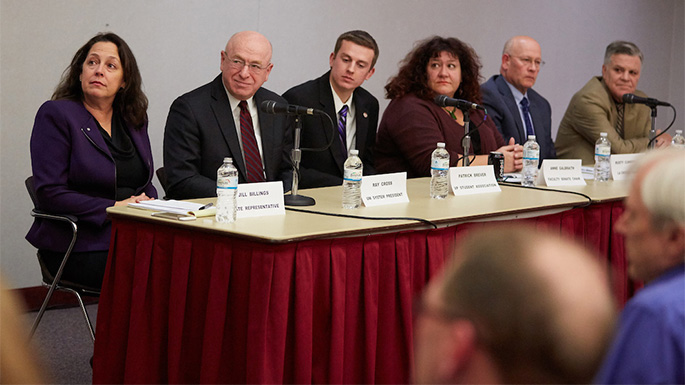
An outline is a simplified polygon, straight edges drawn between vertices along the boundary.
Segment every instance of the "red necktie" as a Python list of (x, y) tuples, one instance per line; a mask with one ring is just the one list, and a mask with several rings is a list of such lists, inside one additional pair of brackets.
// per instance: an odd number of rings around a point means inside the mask
[(247, 178), (248, 183), (265, 181), (262, 163), (254, 132), (252, 120), (246, 101), (243, 100), (239, 102), (240, 112), (241, 140), (242, 140), (245, 162), (246, 162)]

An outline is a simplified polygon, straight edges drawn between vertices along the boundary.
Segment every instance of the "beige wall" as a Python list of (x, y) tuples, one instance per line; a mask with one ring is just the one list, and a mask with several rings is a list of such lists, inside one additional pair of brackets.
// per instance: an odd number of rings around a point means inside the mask
[[(682, 0), (514, 0), (508, 1), (418, 0), (350, 0), (343, 2), (328, 0), (257, 0), (243, 1), (209, 0), (200, 1), (122, 0), (114, 2), (95, 0), (0, 0), (0, 270), (13, 287), (36, 286), (40, 279), (34, 250), (23, 238), (31, 223), (29, 213), (31, 205), (22, 182), (31, 172), (28, 148), (31, 127), (38, 107), (49, 98), (62, 72), (77, 49), (97, 32), (108, 30), (120, 34), (129, 44), (137, 57), (149, 101), (150, 133), (156, 165), (161, 166), (163, 129), (169, 106), (177, 96), (209, 81), (219, 73), (220, 52), (230, 35), (238, 30), (253, 29), (264, 33), (273, 42), (275, 67), (266, 86), (279, 93), (327, 71), (328, 57), (338, 34), (351, 29), (365, 29), (375, 37), (381, 48), (375, 75), (365, 85), (386, 106), (383, 87), (388, 78), (395, 73), (398, 63), (417, 41), (434, 34), (456, 36), (470, 43), (481, 56), (485, 79), (498, 72), (502, 45), (507, 38), (516, 34), (529, 34), (541, 43), (546, 64), (539, 76), (535, 89), (549, 99), (553, 110), (554, 132), (570, 98), (591, 76), (600, 74), (604, 49), (610, 41), (621, 39), (634, 41), (644, 51), (646, 58), (639, 87), (653, 97), (672, 102), (682, 114), (676, 125), (682, 129), (685, 98), (683, 91), (684, 55), (684, 8)], [(658, 127), (664, 127), (672, 118), (669, 110), (659, 109)], [(336, 5), (344, 7), (340, 16), (335, 10)]]

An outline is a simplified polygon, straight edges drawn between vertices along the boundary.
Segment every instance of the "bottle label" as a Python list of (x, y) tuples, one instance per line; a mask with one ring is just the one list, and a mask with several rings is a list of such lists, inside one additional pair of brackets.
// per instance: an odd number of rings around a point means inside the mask
[(595, 155), (598, 156), (610, 156), (610, 151), (611, 153), (610, 147), (606, 146), (595, 145)]
[(432, 159), (431, 165), (431, 169), (438, 170), (448, 170), (449, 168), (449, 159), (445, 159), (435, 158), (436, 159)]
[(345, 169), (344, 172), (344, 179), (348, 181), (352, 181), (356, 182), (361, 181), (362, 177), (362, 170), (350, 169)]
[(238, 183), (238, 178), (237, 176), (233, 176), (231, 177), (219, 178), (217, 181), (217, 188), (228, 189), (237, 189)]
[(539, 160), (539, 150), (528, 149), (524, 149), (523, 152), (523, 156), (524, 160)]

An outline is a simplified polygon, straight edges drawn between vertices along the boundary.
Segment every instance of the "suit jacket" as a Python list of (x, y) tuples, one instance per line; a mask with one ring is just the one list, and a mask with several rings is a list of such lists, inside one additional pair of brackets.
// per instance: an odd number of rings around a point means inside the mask
[[(559, 158), (570, 159), (582, 159), (582, 164), (589, 165), (594, 164), (594, 146), (601, 132), (607, 132), (612, 152), (617, 154), (636, 153), (646, 150), (649, 139), (649, 132), (651, 125), (651, 115), (649, 107), (638, 104), (625, 104), (624, 113), (624, 134), (623, 139), (615, 129), (618, 114), (615, 103), (601, 77), (593, 77), (586, 85), (573, 96), (561, 122), (556, 140), (556, 150)], [(636, 90), (635, 95), (646, 97), (644, 93)]]
[[(520, 117), (519, 108), (511, 91), (504, 78), (500, 75), (494, 75), (488, 81), (481, 85), (483, 104), (487, 107), (488, 116), (495, 124), (507, 143), (512, 136), (517, 144), (524, 144), (527, 140), (525, 126)], [(530, 113), (537, 141), (540, 146), (540, 160), (556, 158), (554, 143), (551, 136), (551, 108), (548, 101), (532, 89), (528, 89), (527, 94), (530, 105)]]
[[(106, 215), (106, 208), (115, 205), (116, 187), (116, 175), (115, 162), (93, 116), (86, 110), (82, 103), (66, 100), (45, 102), (37, 112), (30, 142), (32, 170), (37, 198), (37, 208), (56, 214), (71, 214), (78, 218), (78, 235), (74, 252), (108, 250), (111, 234), (111, 224)], [(36, 248), (62, 252), (66, 250), (71, 239), (71, 230), (62, 224), (36, 218), (26, 238)], [(153, 161), (146, 123), (140, 130), (128, 127), (132, 142), (147, 168), (148, 175), (147, 182), (136, 190), (136, 196), (142, 192), (151, 197), (158, 197), (152, 182), (154, 170)]]
[[(457, 166), (458, 159), (463, 152), (461, 140), (464, 134), (464, 127), (451, 118), (443, 109), (433, 102), (420, 99), (411, 93), (402, 97), (392, 100), (384, 112), (378, 131), (375, 151), (377, 172), (382, 173), (400, 172), (406, 171), (408, 177), (430, 177), (431, 156), (438, 142), (445, 142), (446, 148), (450, 155), (450, 166)], [(485, 120), (482, 111), (470, 110), (471, 131), (480, 126), (477, 132), (471, 134), (473, 144), (470, 148), (472, 154), (487, 154), (505, 145), (504, 139), (490, 119)], [(480, 150), (475, 152), (476, 142), (480, 143)]]
[[(290, 103), (313, 108), (325, 111), (332, 119), (335, 126), (331, 127), (328, 119), (324, 116), (305, 116), (302, 121), (301, 148), (324, 148), (333, 137), (332, 145), (323, 151), (303, 151), (300, 166), (301, 175), (300, 186), (304, 188), (338, 185), (342, 184), (344, 162), (348, 155), (342, 151), (342, 145), (337, 130), (337, 113), (329, 80), (330, 71), (315, 79), (289, 89), (283, 96)], [(363, 163), (363, 169), (364, 175), (371, 175), (375, 173), (373, 152), (375, 141), (379, 110), (379, 104), (376, 98), (363, 88), (359, 87), (354, 90), (353, 99), (355, 110), (356, 132), (356, 148)]]
[[(225, 157), (232, 157), (239, 174), (239, 183), (246, 183), (246, 168), (228, 98), (220, 74), (211, 82), (179, 97), (171, 105), (164, 133), (164, 164), (167, 177), (168, 189), (167, 194), (170, 199), (186, 199), (216, 196), (216, 174)], [(267, 114), (259, 109), (258, 116), (261, 132), (263, 164), (267, 181), (283, 181), (285, 191), (290, 189), (292, 174), (290, 155), (292, 148), (292, 134), (286, 124), (286, 116)], [(264, 100), (286, 101), (281, 96), (261, 87), (254, 95), (255, 101), (259, 107)]]

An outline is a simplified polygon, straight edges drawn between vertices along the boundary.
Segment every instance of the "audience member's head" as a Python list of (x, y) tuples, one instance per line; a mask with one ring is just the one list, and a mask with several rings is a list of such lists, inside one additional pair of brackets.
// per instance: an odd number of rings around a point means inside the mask
[(640, 76), (643, 59), (643, 54), (634, 43), (623, 41), (614, 41), (608, 45), (605, 52), (604, 63), (602, 67), (602, 77), (612, 96), (617, 102), (621, 102), (623, 94), (634, 93), (637, 87)]
[(494, 226), (471, 234), (459, 244), (453, 259), (442, 272), (429, 283), (422, 298), (422, 306), (416, 310), (415, 349), (415, 379), (417, 383), (588, 383), (593, 377), (610, 340), (615, 317), (615, 309), (605, 275), (592, 255), (571, 241), (530, 229)]
[(506, 41), (503, 51), (500, 72), (507, 82), (514, 86), (524, 95), (529, 88), (534, 87), (539, 71), (544, 63), (541, 56), (541, 48), (538, 42), (532, 38), (527, 36), (515, 36)]
[(260, 33), (252, 31), (243, 31), (235, 34), (228, 40), (225, 50), (221, 52), (221, 70), (223, 83), (230, 94), (238, 100), (249, 100), (267, 80), (273, 66), (271, 62), (272, 52), (272, 46), (268, 39)]
[(434, 37), (418, 42), (413, 49), (401, 62), (398, 74), (389, 80), (388, 84), (385, 86), (387, 98), (392, 99), (398, 98), (410, 93), (424, 100), (433, 100), (437, 95), (441, 95), (468, 100), (477, 103), (481, 102), (480, 82), (481, 78), (479, 71), (481, 67), (479, 58), (472, 47), (456, 38), (434, 36)]
[(371, 35), (364, 31), (358, 30), (354, 30), (343, 33), (339, 36), (335, 45), (334, 52), (330, 54), (329, 63), (331, 70), (330, 80), (334, 89), (343, 102), (347, 101), (354, 90), (371, 77), (375, 71), (374, 67), (379, 53), (378, 45)]
[(685, 151), (670, 148), (652, 151), (647, 153), (638, 160), (628, 196), (625, 201), (625, 210), (616, 225), (617, 231), (624, 235), (628, 272), (632, 278), (645, 281), (650, 281), (669, 269), (685, 262)]

